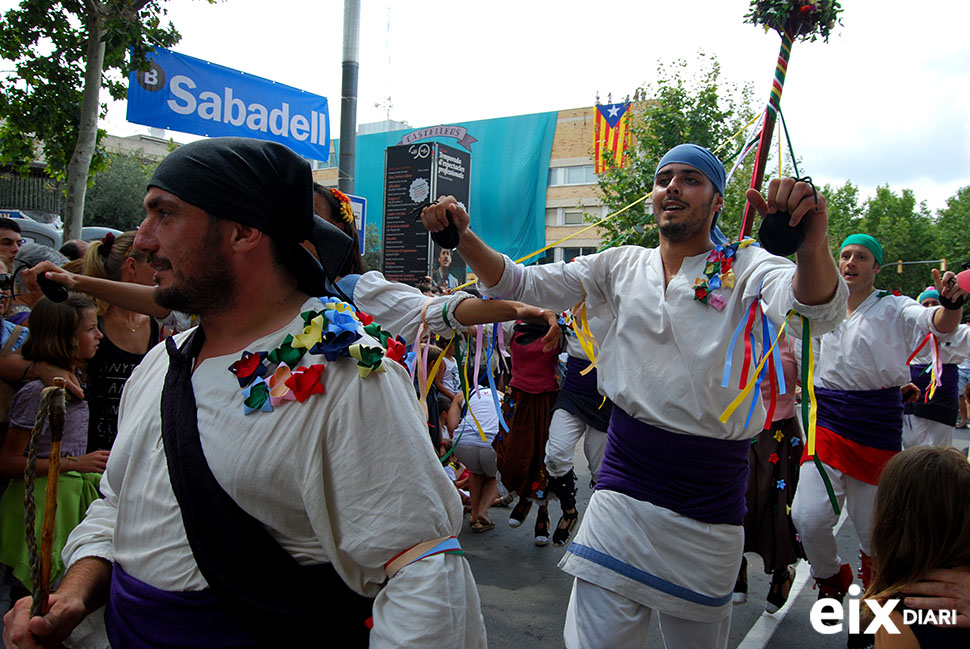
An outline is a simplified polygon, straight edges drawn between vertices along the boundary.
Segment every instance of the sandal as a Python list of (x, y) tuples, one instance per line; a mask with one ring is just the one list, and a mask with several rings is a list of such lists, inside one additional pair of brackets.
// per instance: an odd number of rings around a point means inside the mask
[(543, 508), (540, 508), (537, 518), (534, 530), (535, 536), (535, 545), (540, 547), (548, 544), (549, 540), (549, 535), (550, 521), (547, 509)]
[(574, 509), (572, 513), (563, 512), (561, 517), (553, 534), (552, 540), (554, 546), (562, 546), (569, 540), (570, 536), (578, 521), (578, 510)]
[(495, 528), (495, 523), (489, 520), (483, 521), (477, 521), (471, 524), (471, 531), (474, 533), (480, 533), (491, 530)]
[(512, 511), (508, 522), (509, 526), (513, 528), (520, 527), (527, 517), (532, 505), (532, 502), (524, 498), (520, 498), (519, 502), (515, 506)]
[(777, 612), (787, 601), (795, 575), (795, 569), (789, 566), (785, 571), (776, 573), (772, 577), (771, 581), (766, 599), (765, 610), (770, 614)]

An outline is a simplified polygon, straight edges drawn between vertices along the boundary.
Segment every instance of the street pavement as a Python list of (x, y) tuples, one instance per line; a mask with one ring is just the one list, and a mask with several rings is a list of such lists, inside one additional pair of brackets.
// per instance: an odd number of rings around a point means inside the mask
[[(512, 508), (493, 508), (489, 514), (497, 526), (494, 530), (479, 534), (471, 533), (467, 518), (460, 538), (478, 584), (490, 649), (538, 649), (563, 647), (562, 632), (572, 579), (556, 567), (566, 547), (535, 547), (534, 540), (535, 506), (525, 524), (515, 530), (506, 525)], [(748, 553), (749, 594), (747, 603), (733, 606), (732, 626), (728, 646), (732, 649), (840, 649), (846, 647), (846, 631), (833, 635), (822, 635), (812, 629), (809, 614), (817, 595), (808, 576), (808, 565), (803, 561), (797, 566), (798, 576), (788, 604), (773, 616), (764, 612), (764, 599), (768, 589), (768, 576), (764, 574), (762, 561), (756, 554)], [(842, 561), (858, 566), (858, 541), (851, 523), (845, 520), (836, 536)], [(588, 488), (589, 474), (582, 453), (578, 452), (575, 460), (580, 484), (580, 511), (584, 510), (592, 491)], [(657, 623), (653, 619), (647, 649), (659, 649), (664, 647)], [(966, 451), (969, 436), (967, 430), (956, 430), (954, 445)], [(550, 505), (550, 518), (554, 527), (559, 517), (558, 504), (553, 501)]]

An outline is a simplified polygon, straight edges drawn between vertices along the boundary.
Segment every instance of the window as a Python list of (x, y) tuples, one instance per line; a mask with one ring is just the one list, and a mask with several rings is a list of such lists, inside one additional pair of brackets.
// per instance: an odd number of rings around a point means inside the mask
[(564, 210), (563, 215), (563, 225), (580, 225), (584, 223), (584, 215), (582, 211), (576, 210)]
[(556, 253), (559, 253), (559, 258), (563, 261), (569, 262), (576, 257), (596, 253), (596, 247), (569, 247), (567, 248), (558, 248)]
[(581, 166), (553, 167), (549, 169), (548, 182), (548, 186), (595, 184), (597, 181), (593, 165), (579, 165)]

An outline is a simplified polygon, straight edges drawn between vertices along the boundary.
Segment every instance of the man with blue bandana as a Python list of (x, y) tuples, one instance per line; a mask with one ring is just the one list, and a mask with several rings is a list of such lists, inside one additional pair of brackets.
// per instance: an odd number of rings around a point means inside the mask
[[(874, 281), (883, 261), (883, 248), (873, 236), (860, 233), (848, 236), (840, 245), (839, 270), (849, 290), (846, 318), (837, 328), (820, 337), (814, 387), (818, 409), (815, 453), (821, 461), (840, 505), (847, 509), (860, 542), (862, 584), (869, 585), (870, 546), (875, 496), (882, 468), (900, 449), (903, 426), (903, 399), (901, 387), (911, 382), (907, 358), (930, 330), (944, 341), (960, 322), (962, 308), (925, 308), (910, 298), (874, 289)], [(839, 558), (834, 532), (838, 517), (832, 507), (820, 472), (807, 466), (801, 472), (791, 514), (819, 589), (819, 597), (842, 599), (853, 581), (852, 569)], [(962, 294), (949, 272), (942, 276), (933, 270), (937, 293), (949, 298)], [(866, 640), (852, 639), (853, 646), (865, 646)], [(805, 449), (802, 462), (811, 459)]]
[[(753, 246), (725, 245), (714, 225), (723, 204), (725, 174), (723, 164), (704, 147), (685, 143), (670, 150), (658, 164), (651, 201), (660, 236), (659, 247), (624, 246), (554, 264), (525, 267), (489, 248), (469, 228), (469, 215), (449, 196), (423, 211), (422, 219), (430, 231), (439, 231), (452, 219), (461, 236), (458, 251), (480, 279), (481, 290), (490, 296), (511, 296), (560, 311), (585, 299), (588, 309), (607, 321), (597, 362), (597, 389), (614, 403), (606, 448), (595, 489), (583, 521), (560, 566), (575, 578), (564, 630), (566, 647), (645, 647), (650, 618), (656, 610), (667, 646), (712, 649), (727, 647), (734, 584), (742, 556), (748, 445), (765, 420), (765, 410), (757, 398), (751, 423), (746, 429), (744, 407), (722, 424), (718, 417), (737, 395), (737, 390), (720, 386), (730, 336), (756, 300), (761, 300), (766, 316), (780, 324), (791, 308), (811, 319), (813, 333), (831, 331), (843, 318), (847, 292), (828, 248), (826, 200), (807, 184), (788, 179), (771, 181), (766, 198), (752, 190), (747, 197), (761, 215), (782, 210), (805, 224), (806, 236), (795, 263)], [(740, 344), (731, 359), (736, 381), (745, 357)], [(725, 272), (710, 278), (704, 272), (717, 259)], [(711, 281), (701, 292), (699, 279)]]
[[(919, 398), (906, 404), (902, 440), (902, 449), (920, 445), (929, 445), (946, 447), (951, 445), (959, 411), (959, 364), (970, 357), (970, 327), (960, 325), (949, 339), (939, 345), (939, 360), (941, 364), (941, 385), (936, 386), (931, 398), (929, 394), (932, 375), (930, 364), (934, 361), (931, 346), (926, 344), (910, 365), (911, 382), (921, 391)], [(940, 306), (940, 294), (932, 285), (919, 294), (917, 301), (926, 309)]]

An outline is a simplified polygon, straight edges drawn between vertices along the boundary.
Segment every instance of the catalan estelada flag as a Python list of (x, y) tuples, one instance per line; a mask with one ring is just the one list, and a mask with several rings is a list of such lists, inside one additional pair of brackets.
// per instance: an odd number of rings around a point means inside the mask
[(627, 119), (630, 102), (619, 103), (596, 106), (594, 145), (595, 171), (598, 175), (607, 168), (606, 159), (612, 158), (615, 166), (622, 166), (624, 159), (624, 152), (629, 140), (628, 119)]

